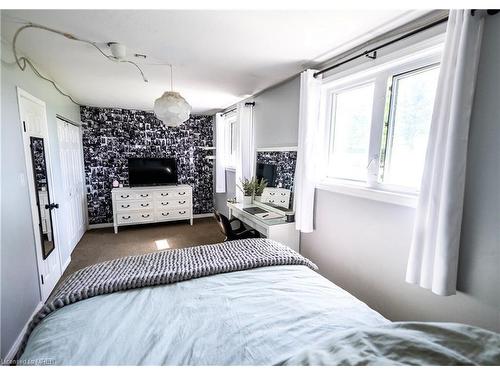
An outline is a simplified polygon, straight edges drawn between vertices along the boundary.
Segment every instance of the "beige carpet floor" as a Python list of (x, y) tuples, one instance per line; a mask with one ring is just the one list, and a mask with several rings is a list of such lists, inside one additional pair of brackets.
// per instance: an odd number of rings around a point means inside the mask
[(185, 222), (177, 222), (120, 227), (117, 235), (113, 233), (113, 228), (94, 229), (86, 232), (72, 253), (71, 260), (60, 281), (77, 270), (93, 264), (130, 255), (138, 255), (156, 251), (187, 247), (205, 244), (210, 244), (222, 242), (224, 238), (214, 218), (194, 219), (194, 225), (192, 226)]

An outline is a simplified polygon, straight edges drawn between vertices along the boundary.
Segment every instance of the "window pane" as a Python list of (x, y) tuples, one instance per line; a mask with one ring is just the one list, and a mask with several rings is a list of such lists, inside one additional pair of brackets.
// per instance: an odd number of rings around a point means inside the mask
[(436, 89), (439, 71), (439, 67), (435, 67), (394, 78), (393, 87), (394, 93), (391, 111), (393, 111), (392, 120), (389, 126), (388, 152), (386, 165), (383, 179), (384, 183), (415, 188), (419, 188), (422, 175)]
[(334, 99), (334, 106), (332, 116), (332, 140), (330, 149), (329, 172), (329, 176), (338, 178), (358, 180), (362, 181), (366, 180), (368, 157), (373, 98), (374, 84), (370, 84), (351, 89), (335, 94)]
[(237, 146), (237, 141), (236, 126), (236, 122), (232, 122), (231, 125), (231, 154), (234, 155), (235, 155)]

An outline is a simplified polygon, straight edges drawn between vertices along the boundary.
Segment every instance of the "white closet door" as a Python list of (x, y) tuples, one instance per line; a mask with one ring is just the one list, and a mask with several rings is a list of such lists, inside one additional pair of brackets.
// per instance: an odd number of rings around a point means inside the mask
[(71, 253), (85, 232), (86, 226), (85, 201), (85, 189), (83, 176), (82, 147), (80, 128), (58, 118), (58, 132), (61, 166), (61, 170), (63, 178), (63, 186), (64, 202), (61, 206), (62, 225), (64, 234), (62, 240), (64, 243), (64, 249), (62, 253), (63, 261), (64, 266), (70, 258)]

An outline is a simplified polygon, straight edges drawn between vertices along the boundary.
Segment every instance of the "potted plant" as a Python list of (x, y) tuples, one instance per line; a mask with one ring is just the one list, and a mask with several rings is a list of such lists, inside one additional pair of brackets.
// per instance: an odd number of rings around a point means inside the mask
[(246, 178), (244, 179), (240, 179), (241, 185), (242, 186), (238, 185), (238, 188), (242, 191), (244, 196), (243, 199), (243, 203), (246, 204), (251, 204), (252, 202), (252, 198), (254, 193), (255, 183), (253, 178), (250, 180)]
[(260, 202), (262, 194), (268, 183), (267, 182), (264, 178), (259, 179), (261, 180), (255, 179), (254, 186), (254, 198), (255, 200)]

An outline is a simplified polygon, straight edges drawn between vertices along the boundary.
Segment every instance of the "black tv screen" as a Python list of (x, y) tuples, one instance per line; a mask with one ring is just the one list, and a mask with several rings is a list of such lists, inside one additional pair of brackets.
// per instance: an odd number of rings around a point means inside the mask
[(138, 186), (143, 186), (166, 185), (177, 184), (177, 168), (175, 158), (128, 158), (129, 180), (129, 184), (131, 187)]
[(267, 186), (270, 187), (276, 187), (276, 165), (267, 164), (263, 163), (257, 163), (256, 170), (256, 178), (260, 181), (261, 178), (264, 178), (267, 182)]

